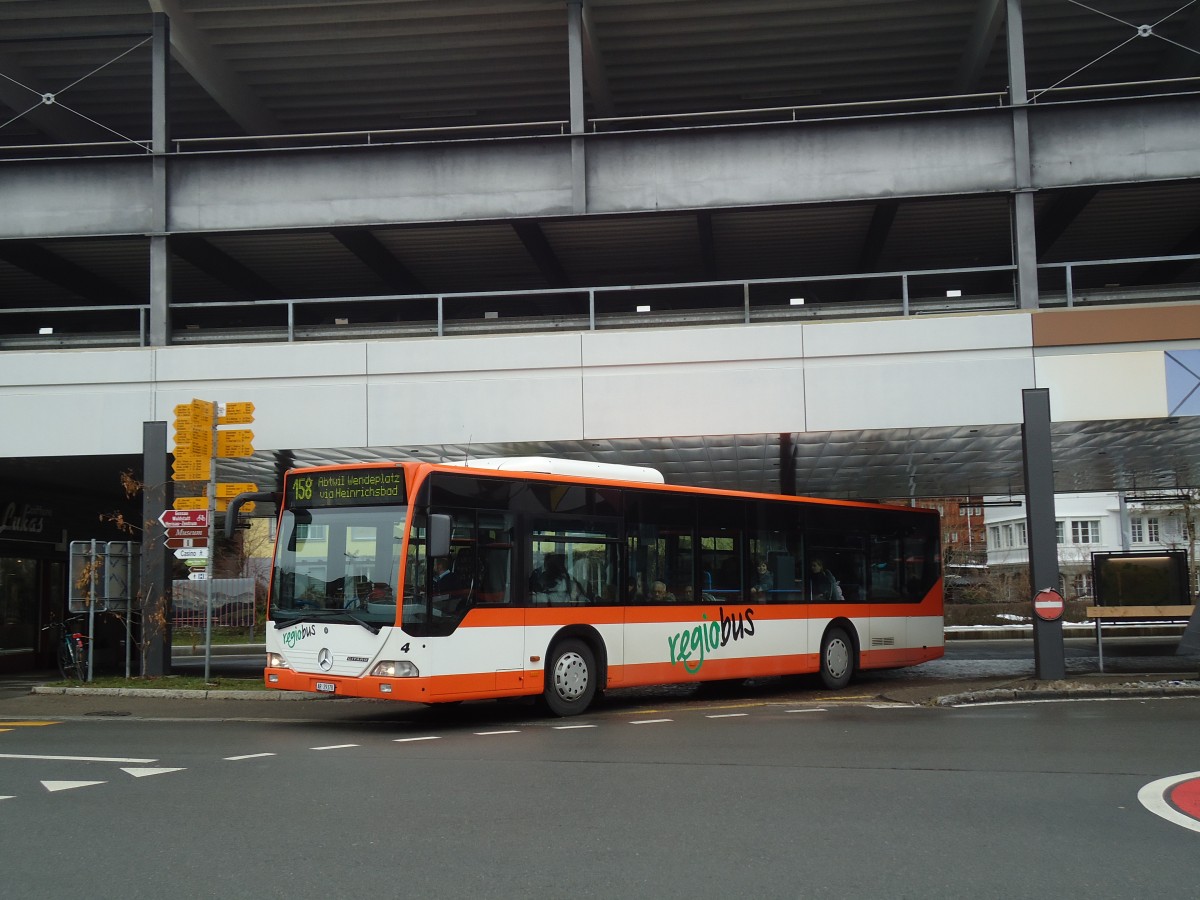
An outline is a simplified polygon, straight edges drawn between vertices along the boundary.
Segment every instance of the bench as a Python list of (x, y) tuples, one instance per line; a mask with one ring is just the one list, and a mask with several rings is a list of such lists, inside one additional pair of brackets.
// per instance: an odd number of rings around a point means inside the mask
[(1099, 670), (1104, 673), (1104, 663), (1102, 639), (1102, 624), (1104, 620), (1118, 621), (1122, 620), (1189, 619), (1195, 611), (1195, 605), (1162, 605), (1156, 606), (1146, 605), (1144, 606), (1113, 606), (1109, 607), (1095, 606), (1086, 608), (1085, 613), (1087, 618), (1096, 620), (1096, 638), (1099, 660)]

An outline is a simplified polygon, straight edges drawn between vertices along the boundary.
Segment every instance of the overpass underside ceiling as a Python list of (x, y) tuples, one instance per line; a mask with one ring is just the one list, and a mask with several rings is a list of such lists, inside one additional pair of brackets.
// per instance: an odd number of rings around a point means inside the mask
[[(806, 433), (699, 436), (659, 438), (332, 449), (299, 449), (282, 453), (259, 452), (249, 459), (224, 462), (223, 480), (252, 481), (264, 489), (277, 484), (279, 458), (290, 460), (283, 465), (302, 466), (386, 460), (453, 462), (489, 456), (544, 456), (650, 466), (662, 471), (668, 483), (773, 493), (788, 490), (787, 467), (794, 468), (795, 492), (802, 495), (881, 500), (944, 496), (1022, 494), (1024, 486), (1020, 425), (985, 426)], [(1200, 416), (1169, 419), (1058, 423), (1053, 426), (1055, 491), (1160, 490), (1200, 485)]]

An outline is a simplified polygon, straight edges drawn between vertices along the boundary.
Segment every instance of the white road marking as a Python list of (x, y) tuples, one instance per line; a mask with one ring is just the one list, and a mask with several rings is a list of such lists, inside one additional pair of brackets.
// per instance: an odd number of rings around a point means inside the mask
[(1141, 788), (1138, 793), (1138, 799), (1147, 810), (1179, 826), (1195, 831), (1200, 833), (1200, 822), (1177, 810), (1165, 800), (1164, 795), (1167, 789), (1179, 783), (1200, 777), (1200, 771), (1173, 776), (1154, 781)]
[(748, 713), (726, 713), (724, 714), (710, 714), (706, 715), (706, 718), (714, 719), (736, 717), (743, 717), (748, 715)]
[(827, 711), (823, 708), (803, 708), (799, 709), (793, 709), (785, 710), (786, 713), (801, 713), (822, 712)]
[(497, 730), (499, 731), (478, 732), (474, 733), (478, 736), (488, 736), (520, 733), (519, 730)]
[(674, 721), (669, 718), (663, 718), (661, 719), (637, 720), (632, 721), (628, 724), (639, 725), (650, 724), (669, 723)]
[(554, 730), (561, 730), (584, 729), (598, 727), (594, 724), (577, 724), (573, 725), (567, 725), (553, 726)]
[(50, 792), (54, 792), (89, 786), (105, 784), (105, 781), (42, 781), (41, 784)]
[(183, 771), (186, 769), (180, 767), (172, 768), (138, 768), (126, 767), (121, 770), (137, 778), (179, 771)]
[(341, 745), (335, 745), (316, 747), (309, 748), (310, 750), (319, 751), (354, 748), (361, 745), (355, 744), (343, 744)]
[(422, 736), (418, 737), (413, 737), (394, 739), (394, 742), (416, 742), (434, 740), (440, 739), (440, 736)]
[(227, 761), (240, 761), (250, 759), (269, 757), (275, 756), (277, 754), (270, 752), (264, 752), (260, 753), (250, 754), (245, 755), (228, 757), (224, 758)]
[(1, 754), (0, 758), (38, 760), (47, 761), (107, 762), (137, 764), (145, 764), (157, 762), (157, 759), (120, 758), (48, 755)]

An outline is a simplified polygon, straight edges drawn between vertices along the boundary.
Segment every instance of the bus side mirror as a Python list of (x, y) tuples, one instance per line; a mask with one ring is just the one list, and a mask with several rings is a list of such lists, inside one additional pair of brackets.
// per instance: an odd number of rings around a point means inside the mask
[(451, 527), (452, 520), (450, 516), (445, 514), (430, 514), (428, 518), (427, 555), (432, 558), (449, 556), (450, 551)]

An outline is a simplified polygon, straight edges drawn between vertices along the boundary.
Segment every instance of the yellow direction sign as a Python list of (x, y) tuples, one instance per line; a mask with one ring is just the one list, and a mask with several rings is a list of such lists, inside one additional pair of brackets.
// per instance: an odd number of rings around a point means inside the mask
[(196, 510), (207, 509), (208, 505), (208, 501), (206, 497), (181, 497), (173, 500), (172, 507), (176, 510)]
[(174, 410), (177, 428), (181, 421), (193, 427), (212, 428), (214, 413), (214, 403), (207, 401), (193, 399), (192, 403), (175, 405)]
[(212, 438), (211, 429), (180, 429), (177, 425), (174, 437), (175, 454), (211, 456)]
[(218, 433), (217, 438), (218, 442), (216, 455), (220, 458), (244, 457), (252, 455), (254, 451), (252, 444), (253, 432), (247, 429), (228, 430)]
[(189, 455), (176, 456), (172, 469), (172, 481), (208, 481), (211, 476), (211, 461), (208, 457)]
[[(231, 499), (223, 498), (218, 498), (215, 502), (215, 507), (217, 512), (227, 512)], [(244, 514), (248, 514), (254, 511), (256, 504), (253, 502), (248, 502), (239, 507), (239, 513)]]
[(218, 498), (231, 499), (243, 493), (258, 492), (258, 485), (254, 483), (234, 483), (218, 482), (216, 486), (216, 495)]
[(254, 403), (250, 402), (234, 402), (230, 403), (217, 403), (218, 424), (249, 424), (253, 422)]

